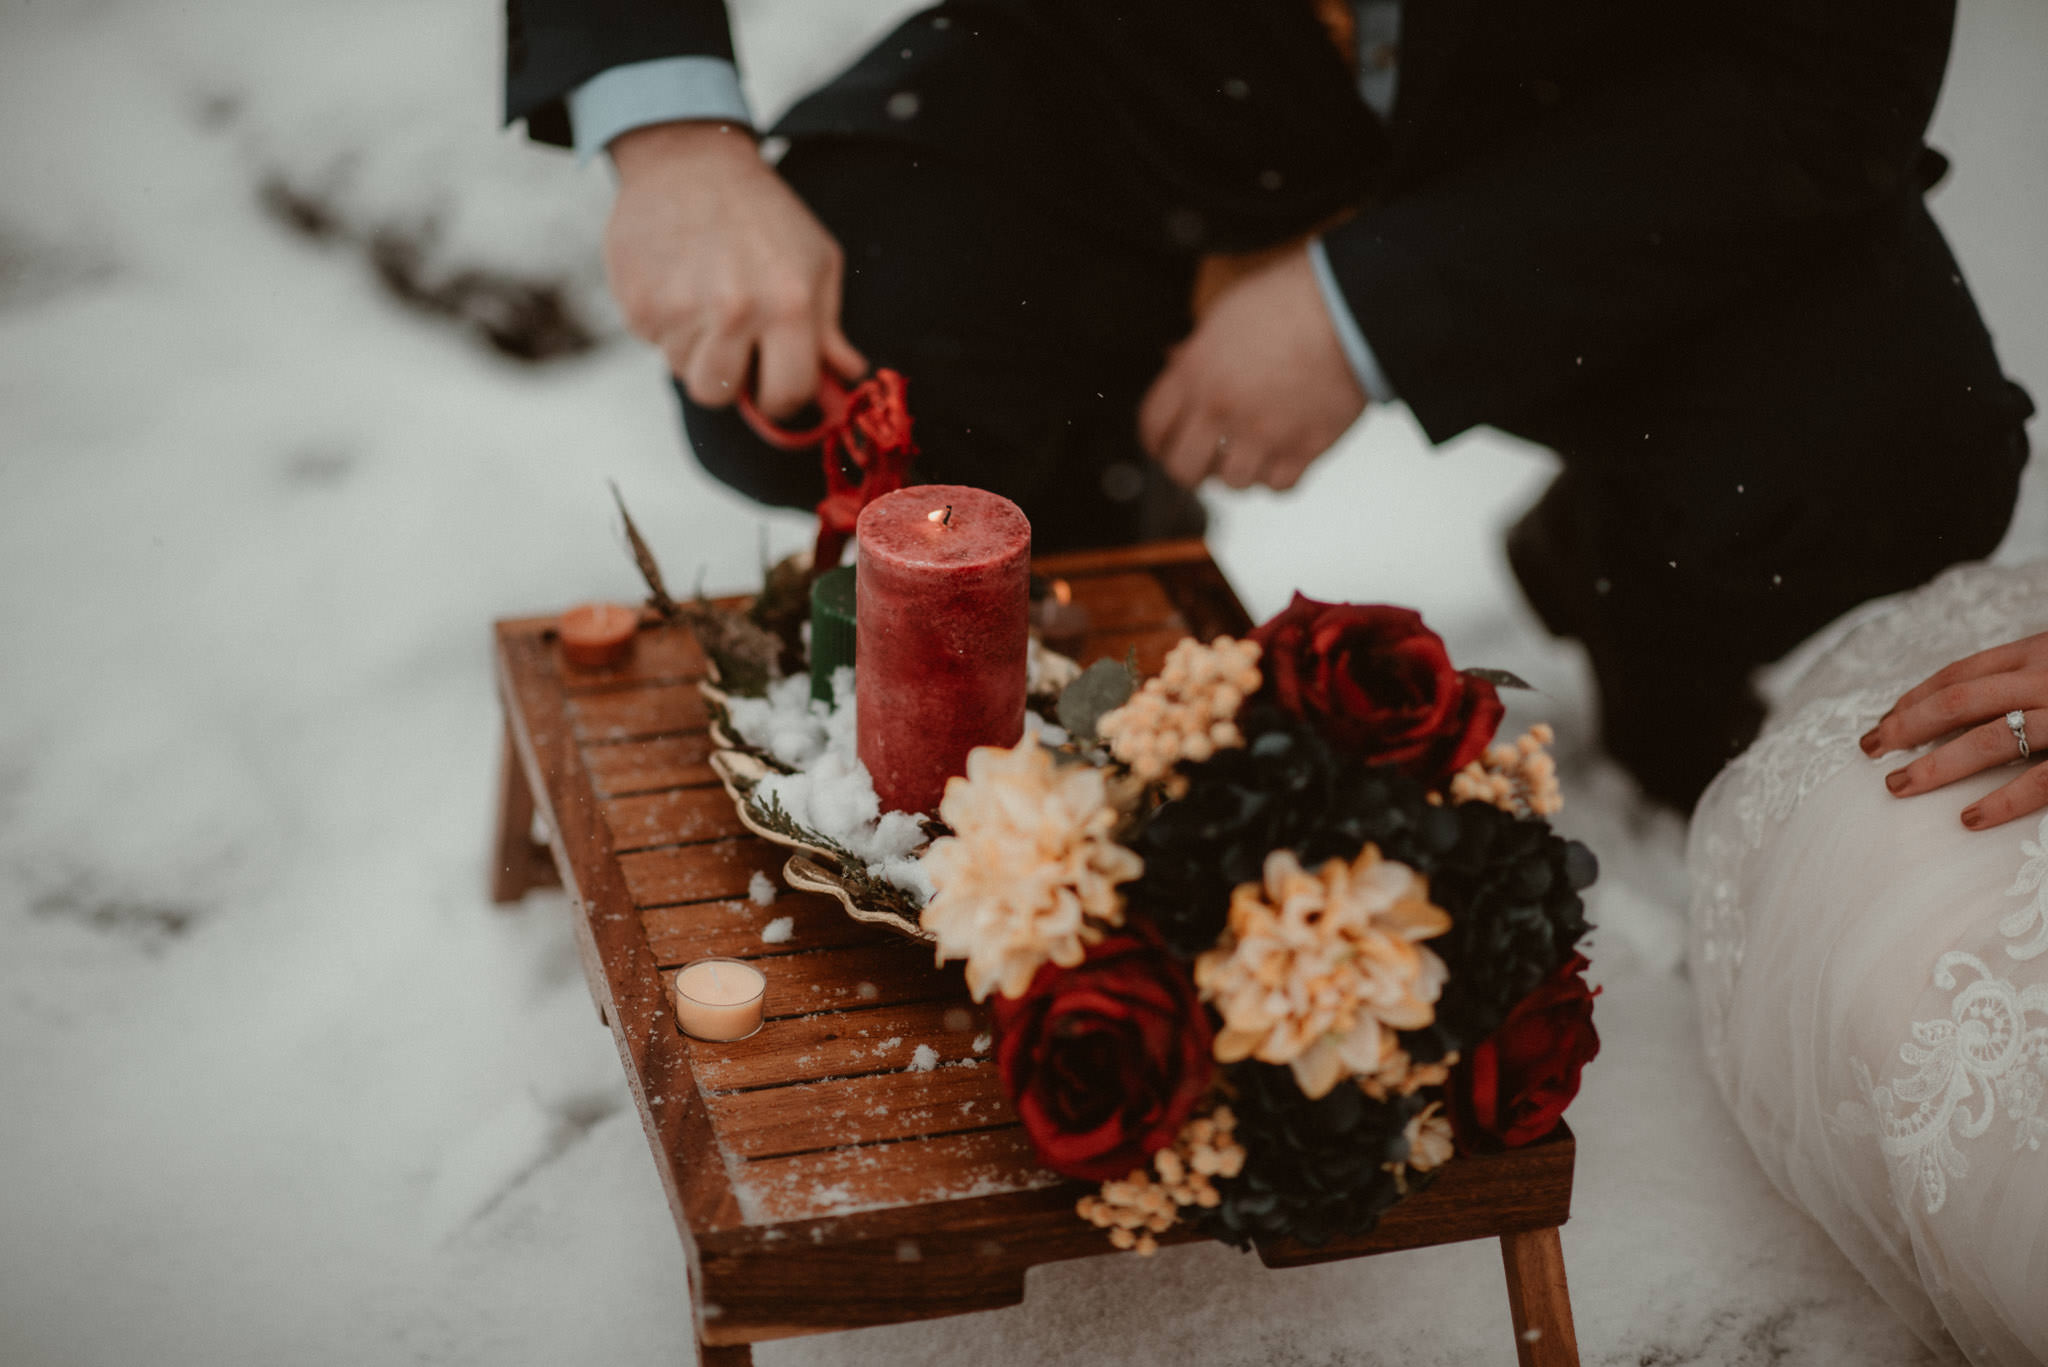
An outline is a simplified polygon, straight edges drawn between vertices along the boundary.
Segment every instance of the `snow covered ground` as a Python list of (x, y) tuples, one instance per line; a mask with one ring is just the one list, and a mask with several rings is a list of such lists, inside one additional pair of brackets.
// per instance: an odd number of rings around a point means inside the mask
[[(497, 15), (482, 0), (0, 2), (0, 824), (0, 1364), (655, 1363), (685, 1360), (689, 1320), (680, 1252), (609, 1039), (591, 1013), (559, 896), (502, 913), (483, 896), (483, 853), (498, 732), (486, 651), (491, 618), (636, 590), (611, 524), (604, 481), (617, 478), (678, 579), (744, 587), (762, 555), (802, 544), (803, 518), (763, 514), (699, 477), (682, 455), (657, 358), (617, 336), (594, 255), (609, 181), (495, 130)], [(1543, 640), (1510, 587), (1496, 533), (1545, 480), (1544, 458), (1483, 434), (1432, 457), (1400, 410), (1374, 415), (1291, 497), (1219, 497), (1218, 553), (1257, 613), (1277, 609), (1289, 589), (1420, 605), (1466, 660), (1508, 666), (1541, 683), (1564, 738), (1573, 824), (1607, 860), (1596, 906), (1605, 1050), (1573, 1115), (1583, 1139), (1576, 1215), (1564, 1239), (1589, 1364), (1909, 1363), (1923, 1351), (1754, 1169), (1702, 1073), (1679, 956), (1683, 890), (1679, 823), (1647, 813), (1587, 747), (1587, 684), (1574, 655)], [(1019, 1309), (764, 1346), (761, 1363), (1489, 1364), (1513, 1361), (1496, 1254), (1473, 1245), (1280, 1274), (1216, 1246), (1042, 1268)], [(1967, 0), (1936, 138), (1957, 160), (1936, 204), (2017, 377), (2048, 399), (2048, 170), (2038, 139), (2048, 120), (2048, 8), (2038, 0)], [(740, 36), (760, 106), (772, 110), (904, 8), (894, 0), (742, 2)], [(2048, 551), (2048, 503), (2034, 486), (2007, 555)], [(493, 329), (508, 346), (589, 351), (539, 367), (508, 360), (479, 339)]]

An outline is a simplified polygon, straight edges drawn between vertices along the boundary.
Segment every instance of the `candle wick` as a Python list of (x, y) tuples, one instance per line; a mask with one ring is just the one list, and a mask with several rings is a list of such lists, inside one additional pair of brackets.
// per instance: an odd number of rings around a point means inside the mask
[(942, 525), (950, 526), (950, 521), (953, 509), (952, 505), (946, 505), (942, 519)]
[(714, 961), (709, 965), (714, 991), (722, 993), (722, 979), (719, 972), (719, 964)]

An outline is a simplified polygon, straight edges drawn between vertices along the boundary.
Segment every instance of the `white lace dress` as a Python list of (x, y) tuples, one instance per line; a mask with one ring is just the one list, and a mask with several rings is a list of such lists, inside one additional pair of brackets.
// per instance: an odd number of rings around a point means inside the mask
[(1851, 631), (1808, 672), (1754, 746), (1709, 788), (1692, 823), (1692, 965), (1710, 1068), (1758, 1159), (1782, 1193), (1817, 1221), (1936, 1354), (2005, 1367), (2048, 1362), (2048, 897), (2048, 818), (2028, 817), (1984, 834), (1960, 826), (1960, 809), (2015, 775), (2010, 767), (1915, 799), (1892, 799), (1881, 778), (1906, 757), (1867, 760), (1855, 743), (1902, 692), (1944, 664), (1982, 648), (2048, 629), (2048, 561), (2018, 568), (1966, 567), (1901, 600)]

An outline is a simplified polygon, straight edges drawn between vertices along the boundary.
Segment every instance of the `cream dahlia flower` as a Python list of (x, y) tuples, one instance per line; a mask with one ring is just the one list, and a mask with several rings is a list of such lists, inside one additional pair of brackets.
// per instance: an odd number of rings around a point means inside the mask
[(938, 813), (956, 834), (936, 840), (922, 860), (936, 890), (923, 911), (922, 924), (936, 936), (939, 961), (964, 959), (970, 994), (980, 1002), (994, 989), (1013, 997), (1021, 994), (1044, 961), (1075, 967), (1106, 927), (1123, 924), (1123, 901), (1116, 885), (1138, 878), (1144, 867), (1139, 855), (1110, 838), (1118, 818), (1108, 801), (1103, 771), (1083, 764), (1057, 765), (1044, 747), (1029, 738), (1013, 749), (982, 747), (970, 752), (967, 776), (950, 779)]
[(1289, 1063), (1302, 1090), (1311, 1098), (1326, 1095), (1346, 1074), (1376, 1075), (1399, 1048), (1396, 1032), (1429, 1025), (1448, 970), (1421, 941), (1448, 930), (1451, 917), (1429, 901), (1426, 881), (1409, 866), (1385, 859), (1369, 844), (1352, 863), (1333, 858), (1311, 874), (1290, 850), (1275, 850), (1265, 860), (1262, 883), (1241, 884), (1233, 891), (1226, 932), (1217, 947), (1198, 958), (1194, 976), (1204, 998), (1213, 1002), (1225, 1022), (1215, 1041), (1215, 1057), (1225, 1064), (1251, 1056), (1267, 1063)]
[(1181, 760), (1197, 762), (1211, 758), (1217, 750), (1244, 745), (1244, 738), (1234, 719), (1244, 700), (1258, 690), (1262, 681), (1257, 665), (1262, 649), (1256, 642), (1221, 637), (1207, 644), (1190, 639), (1179, 642), (1166, 658), (1161, 674), (1145, 683), (1131, 699), (1099, 720), (1097, 733), (1110, 744), (1112, 754), (1145, 783), (1161, 779)]

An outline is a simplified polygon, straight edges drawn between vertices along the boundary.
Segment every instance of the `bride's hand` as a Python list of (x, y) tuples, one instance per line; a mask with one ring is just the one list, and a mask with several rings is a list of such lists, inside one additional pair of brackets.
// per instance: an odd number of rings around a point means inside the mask
[[(1978, 653), (1946, 667), (1903, 695), (1859, 744), (1873, 758), (1895, 751), (1911, 749), (1948, 735), (1952, 739), (1887, 776), (1886, 785), (1895, 796), (1919, 795), (2021, 758), (2020, 742), (2005, 718), (2013, 711), (2023, 712), (2025, 729), (2034, 748), (2048, 747), (2048, 632)], [(2048, 766), (2033, 766), (1961, 813), (1964, 826), (1986, 830), (2048, 806)]]

